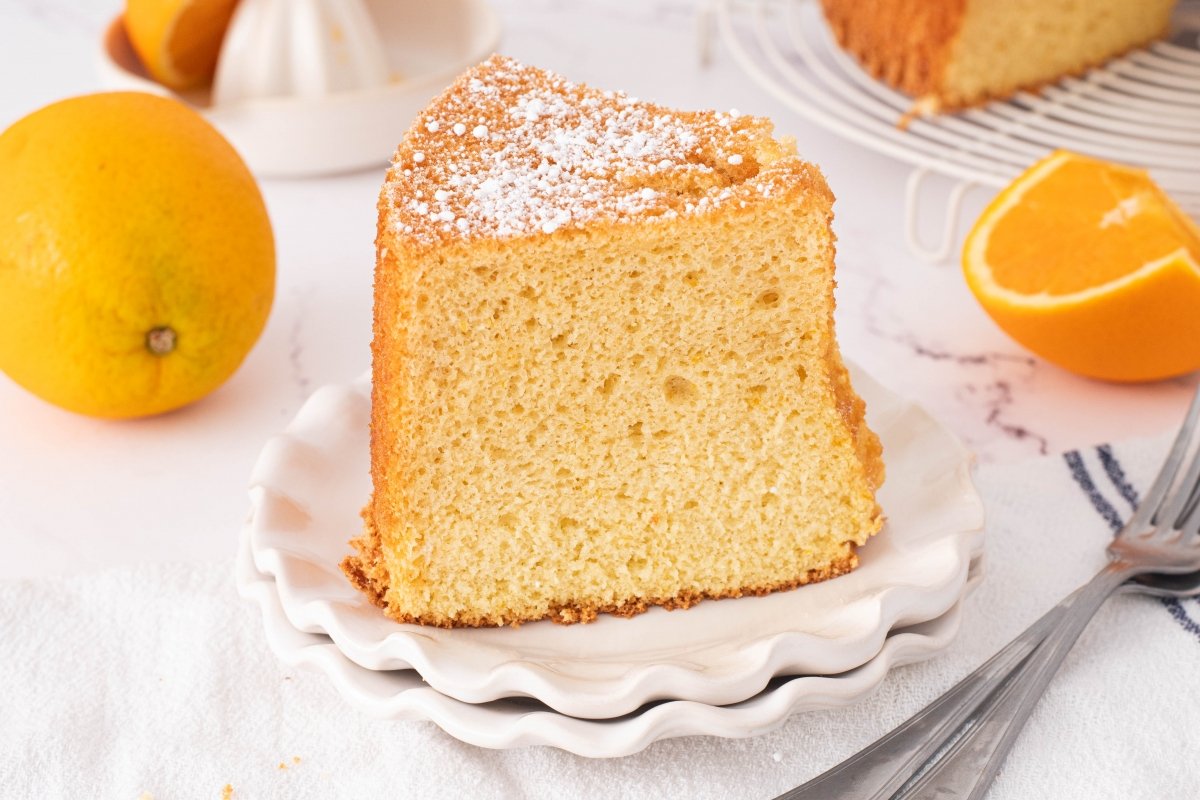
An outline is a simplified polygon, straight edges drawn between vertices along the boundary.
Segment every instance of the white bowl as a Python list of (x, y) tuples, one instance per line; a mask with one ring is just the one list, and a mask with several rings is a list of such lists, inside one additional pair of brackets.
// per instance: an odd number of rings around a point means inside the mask
[(498, 19), (485, 0), (371, 0), (368, 4), (384, 44), (391, 71), (398, 76), (397, 82), (380, 87), (313, 97), (281, 97), (249, 100), (225, 105), (214, 105), (209, 90), (176, 93), (149, 78), (128, 37), (122, 15), (113, 20), (103, 38), (99, 62), (102, 81), (111, 89), (144, 91), (178, 99), (200, 112), (232, 143), (255, 173), (264, 177), (304, 177), (350, 171), (386, 164), (411, 120), (460, 73), (490, 55), (498, 44), (501, 27)]

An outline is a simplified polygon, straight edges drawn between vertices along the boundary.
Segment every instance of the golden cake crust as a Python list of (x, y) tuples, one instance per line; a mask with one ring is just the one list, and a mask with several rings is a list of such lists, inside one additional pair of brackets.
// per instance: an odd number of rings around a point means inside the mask
[[(772, 160), (782, 154), (769, 120), (731, 112), (669, 110), (614, 91), (601, 91), (496, 55), (464, 75), (416, 119), (395, 153), (380, 198), (380, 229), (390, 244), (418, 253), (455, 243), (483, 244), (492, 241), (544, 234), (606, 222), (670, 220), (684, 214), (701, 214), (756, 198), (786, 185), (762, 180), (743, 183), (757, 172), (755, 160), (741, 156), (748, 148), (768, 148), (761, 156)], [(686, 194), (674, 190), (681, 183), (689, 185)], [(808, 180), (811, 189), (825, 182)]]
[(839, 45), (854, 56), (869, 74), (891, 86), (915, 97), (938, 96), (944, 72), (966, 9), (965, 0), (820, 0), (823, 12)]

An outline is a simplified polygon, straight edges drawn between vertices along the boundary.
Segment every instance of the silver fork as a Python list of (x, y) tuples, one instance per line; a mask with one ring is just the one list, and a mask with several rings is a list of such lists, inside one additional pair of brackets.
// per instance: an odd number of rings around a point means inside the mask
[(1148, 574), (1171, 575), (1200, 570), (1200, 452), (1195, 454), (1181, 480), (1178, 475), (1197, 425), (1196, 414), (1200, 404), (1198, 392), (1167, 460), (1143, 502), (1108, 547), (1109, 563), (1087, 584), (1077, 591), (1055, 627), (1002, 690), (989, 700), (972, 721), (971, 728), (955, 742), (917, 780), (900, 793), (899, 798), (957, 798), (977, 800), (985, 795), (1035, 706), (1080, 635), (1104, 601), (1131, 578)]
[(1026, 720), (1073, 644), (1104, 601), (1120, 587), (1137, 588), (1130, 580), (1140, 575), (1157, 577), (1200, 571), (1200, 451), (1194, 457), (1180, 480), (1180, 468), (1195, 436), (1200, 410), (1199, 389), (1160, 473), (1136, 512), (1118, 533), (1108, 548), (1109, 563), (1090, 581), (1048, 613), (948, 693), (871, 746), (813, 780), (779, 797), (789, 800), (808, 800), (844, 796), (874, 800), (936, 797), (976, 800), (984, 795)]

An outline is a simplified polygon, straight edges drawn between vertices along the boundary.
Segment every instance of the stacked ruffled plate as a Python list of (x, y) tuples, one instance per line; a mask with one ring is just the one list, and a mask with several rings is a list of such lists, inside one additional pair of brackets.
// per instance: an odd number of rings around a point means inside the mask
[(868, 404), (868, 421), (883, 441), (889, 479), (878, 497), (888, 519), (885, 530), (860, 551), (861, 567), (841, 578), (767, 596), (705, 602), (684, 612), (655, 609), (631, 619), (604, 617), (589, 625), (561, 626), (543, 622), (502, 629), (438, 629), (393, 623), (352, 587), (337, 568), (361, 522), (358, 515), (370, 492), (368, 445), (369, 379), (321, 389), (308, 401), (284, 433), (267, 442), (251, 480), (252, 513), (243, 532), (237, 575), (241, 594), (260, 603), (270, 644), (282, 661), (323, 671), (350, 704), (380, 718), (430, 720), (460, 739), (490, 748), (545, 744), (596, 757), (627, 755), (661, 738), (699, 734), (735, 737), (756, 735), (781, 724), (792, 712), (848, 705), (873, 691), (892, 666), (928, 658), (947, 646), (960, 626), (959, 602), (980, 574), (983, 508), (970, 479), (970, 457), (953, 436), (919, 408), (900, 399), (855, 369), (854, 384)]

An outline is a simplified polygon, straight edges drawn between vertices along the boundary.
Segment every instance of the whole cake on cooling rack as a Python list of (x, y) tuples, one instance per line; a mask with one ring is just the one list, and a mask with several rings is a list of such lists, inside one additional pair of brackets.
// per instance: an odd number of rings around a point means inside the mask
[(501, 625), (548, 618), (561, 622), (587, 621), (604, 612), (630, 616), (654, 604), (682, 608), (704, 599), (760, 594), (834, 577), (856, 566), (856, 550), (883, 522), (873, 495), (883, 476), (879, 441), (868, 428), (834, 340), (832, 196), (818, 169), (796, 157), (792, 142), (773, 139), (769, 121), (733, 113), (672, 111), (613, 92), (595, 90), (497, 55), (465, 74), (419, 116), (397, 150), (379, 201), (374, 323), (371, 452), (373, 494), (345, 573), (395, 620), (445, 626)]
[(1166, 35), (1175, 0), (820, 0), (824, 14), (839, 44), (856, 58), (870, 74), (917, 99), (916, 110), (929, 112), (951, 110), (1009, 96), (1019, 90), (1036, 88), (1069, 75), (1075, 75)]

